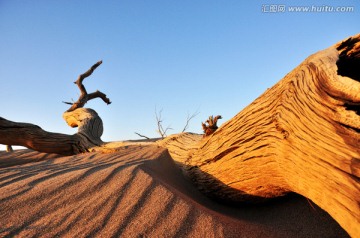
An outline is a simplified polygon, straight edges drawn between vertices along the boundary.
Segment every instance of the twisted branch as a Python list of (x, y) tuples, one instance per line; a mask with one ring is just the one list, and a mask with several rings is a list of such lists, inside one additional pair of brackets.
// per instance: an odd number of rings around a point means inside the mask
[(78, 108), (82, 108), (88, 101), (96, 98), (100, 98), (107, 104), (111, 104), (111, 102), (109, 98), (103, 93), (97, 90), (98, 91), (88, 94), (83, 84), (83, 80), (88, 77), (93, 73), (96, 68), (102, 64), (102, 61), (98, 61), (98, 62), (94, 64), (91, 68), (84, 73), (80, 75), (76, 81), (73, 83), (75, 84), (79, 87), (81, 94), (78, 100), (75, 103), (65, 102), (62, 103), (73, 105), (66, 111), (69, 112), (73, 111)]

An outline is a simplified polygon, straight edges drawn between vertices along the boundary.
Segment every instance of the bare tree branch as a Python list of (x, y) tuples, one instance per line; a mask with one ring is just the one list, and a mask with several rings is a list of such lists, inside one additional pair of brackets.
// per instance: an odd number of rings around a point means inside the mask
[(105, 94), (97, 90), (98, 91), (88, 94), (83, 84), (83, 80), (91, 75), (96, 68), (101, 64), (102, 64), (102, 61), (99, 61), (93, 65), (89, 70), (79, 76), (77, 80), (74, 83), (79, 87), (81, 94), (76, 102), (72, 103), (67, 102), (63, 102), (70, 105), (73, 105), (66, 111), (68, 112), (73, 111), (78, 108), (82, 108), (87, 102), (87, 101), (91, 100), (95, 98), (100, 98), (107, 104), (111, 104), (111, 102), (109, 98), (107, 98)]
[(111, 104), (111, 102), (109, 98), (107, 98), (105, 94), (97, 90), (98, 91), (88, 94), (88, 100), (90, 100), (96, 98), (100, 98), (107, 104)]
[(150, 138), (146, 136), (136, 132), (134, 132), (135, 134), (143, 138), (150, 139)]
[(81, 94), (87, 94), (87, 92), (85, 88), (82, 83), (84, 79), (90, 76), (97, 67), (101, 64), (102, 64), (102, 62), (101, 60), (99, 61), (92, 66), (89, 70), (79, 76), (77, 80), (74, 83), (79, 87)]
[(186, 131), (188, 129), (189, 123), (192, 119), (196, 117), (199, 113), (197, 110), (196, 112), (195, 112), (190, 116), (188, 113), (186, 123), (182, 131), (182, 133)]
[(162, 137), (166, 137), (168, 135), (166, 134), (168, 130), (172, 130), (174, 129), (168, 126), (169, 127), (165, 128), (165, 131), (163, 128), (163, 134), (164, 136)]
[(155, 113), (158, 129), (157, 131), (163, 139), (164, 138), (168, 135), (166, 134), (168, 130), (171, 130), (174, 129), (169, 126), (164, 129), (162, 125), (162, 120), (161, 116), (162, 112), (162, 109), (161, 109), (158, 114), (156, 107), (155, 108)]

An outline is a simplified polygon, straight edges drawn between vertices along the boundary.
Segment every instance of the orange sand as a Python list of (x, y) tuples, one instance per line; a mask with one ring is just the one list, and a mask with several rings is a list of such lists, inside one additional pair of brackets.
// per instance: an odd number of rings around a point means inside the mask
[(0, 237), (52, 237), (56, 236), (65, 237), (213, 237), (348, 237), (345, 231), (325, 212), (301, 196), (295, 195), (261, 206), (230, 206), (212, 201), (197, 191), (189, 181), (183, 177), (181, 171), (174, 163), (165, 149), (152, 145), (129, 145), (114, 153), (105, 154), (93, 153), (65, 157), (51, 154), (40, 153), (29, 150), (20, 150), (10, 153), (0, 152)]

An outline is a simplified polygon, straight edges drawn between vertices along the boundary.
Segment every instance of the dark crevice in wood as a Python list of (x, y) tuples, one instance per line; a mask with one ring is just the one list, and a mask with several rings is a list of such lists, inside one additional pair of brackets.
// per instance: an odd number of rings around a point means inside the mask
[(342, 76), (346, 76), (351, 78), (355, 80), (360, 82), (360, 58), (349, 58), (345, 56), (342, 56), (337, 63), (338, 69), (338, 74)]
[(353, 111), (358, 115), (360, 116), (360, 105), (356, 104), (345, 103), (344, 106), (346, 110)]
[(342, 125), (343, 127), (353, 131), (357, 133), (360, 133), (360, 128), (356, 128), (342, 123), (340, 123), (341, 127)]
[(214, 162), (215, 162), (221, 159), (228, 154), (235, 150), (239, 148), (239, 146), (233, 146), (235, 147), (231, 147), (220, 153), (220, 154), (209, 160), (204, 161), (201, 165), (198, 166), (200, 166)]
[(338, 61), (336, 62), (338, 69), (338, 74), (342, 76), (346, 76), (360, 82), (360, 49), (359, 51), (360, 45), (360, 40), (357, 38), (350, 37), (350, 38), (340, 44), (337, 48), (340, 52)]

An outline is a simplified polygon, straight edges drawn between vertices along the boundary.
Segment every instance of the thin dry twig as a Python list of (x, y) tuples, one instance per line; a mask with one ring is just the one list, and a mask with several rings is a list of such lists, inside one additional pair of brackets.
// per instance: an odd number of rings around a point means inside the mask
[(189, 123), (192, 119), (196, 117), (199, 113), (197, 110), (196, 112), (194, 112), (190, 117), (190, 115), (188, 112), (186, 123), (182, 131), (182, 133), (186, 131), (188, 129)]
[(164, 129), (162, 125), (162, 121), (163, 122), (161, 117), (162, 115), (161, 116), (162, 112), (162, 108), (158, 113), (156, 108), (155, 106), (155, 113), (158, 129), (157, 131), (163, 139), (164, 138), (168, 135), (166, 134), (168, 130), (171, 130), (174, 129), (169, 126)]
[(146, 136), (136, 132), (134, 132), (135, 134), (143, 138), (150, 139), (150, 138)]

